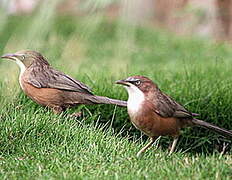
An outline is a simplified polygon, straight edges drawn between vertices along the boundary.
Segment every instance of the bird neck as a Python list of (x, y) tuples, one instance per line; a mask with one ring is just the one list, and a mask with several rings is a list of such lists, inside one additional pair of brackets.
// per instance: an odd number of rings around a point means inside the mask
[(22, 76), (26, 69), (26, 66), (23, 64), (24, 63), (19, 60), (17, 58), (15, 62), (18, 64), (18, 65), (20, 69), (19, 82), (22, 89), (23, 89), (22, 80)]
[(26, 68), (26, 66), (22, 63), (24, 62), (19, 61), (21, 60), (16, 59), (16, 63), (17, 63), (20, 69), (20, 75), (21, 77), (24, 72), (25, 72)]
[(145, 99), (145, 95), (144, 94), (140, 89), (135, 86), (129, 86), (131, 87), (126, 87), (129, 95), (128, 102), (127, 106), (129, 114), (133, 115), (138, 114), (139, 111), (142, 107)]

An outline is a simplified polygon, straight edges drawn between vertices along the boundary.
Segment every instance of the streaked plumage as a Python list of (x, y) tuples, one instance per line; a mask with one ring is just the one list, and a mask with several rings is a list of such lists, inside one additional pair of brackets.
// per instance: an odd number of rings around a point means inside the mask
[(19, 79), (20, 85), (24, 92), (33, 100), (39, 104), (45, 106), (52, 108), (54, 112), (59, 113), (70, 107), (76, 106), (80, 104), (91, 104), (89, 105), (98, 104), (115, 104), (121, 106), (126, 106), (127, 104), (125, 101), (117, 100), (101, 96), (97, 96), (93, 94), (88, 86), (77, 80), (51, 67), (47, 60), (39, 53), (35, 51), (26, 50), (20, 51), (14, 54), (8, 54), (1, 57), (9, 59), (16, 61), (20, 68), (20, 74)]
[(128, 104), (128, 111), (131, 121), (135, 127), (151, 138), (150, 143), (138, 152), (138, 156), (153, 144), (157, 137), (162, 136), (172, 136), (174, 139), (171, 149), (170, 153), (173, 152), (180, 134), (180, 129), (184, 127), (193, 126), (200, 126), (217, 132), (232, 139), (232, 132), (228, 130), (218, 127), (214, 125), (194, 118), (199, 114), (192, 113), (179, 104), (174, 100), (159, 89), (157, 85), (148, 78), (143, 76), (133, 76), (124, 80), (120, 80), (115, 83), (124, 85), (127, 90), (129, 95)]

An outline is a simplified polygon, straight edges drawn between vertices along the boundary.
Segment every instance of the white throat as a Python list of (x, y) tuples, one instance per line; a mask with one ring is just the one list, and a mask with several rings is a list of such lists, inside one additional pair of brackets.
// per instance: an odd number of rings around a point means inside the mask
[(20, 68), (20, 69), (19, 81), (21, 88), (24, 88), (22, 87), (21, 78), (26, 69), (26, 67), (21, 61), (16, 58), (15, 59), (16, 64), (17, 63)]
[(137, 113), (141, 107), (143, 102), (145, 99), (144, 93), (137, 87), (136, 86), (131, 84), (130, 86), (123, 86), (127, 89), (129, 96), (127, 104), (128, 112), (132, 114), (132, 115), (137, 114)]

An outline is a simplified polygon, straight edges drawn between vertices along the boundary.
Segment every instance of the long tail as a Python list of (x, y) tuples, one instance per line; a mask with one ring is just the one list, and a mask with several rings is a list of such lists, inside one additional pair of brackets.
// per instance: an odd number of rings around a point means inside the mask
[(91, 96), (91, 99), (89, 99), (92, 103), (97, 104), (113, 104), (124, 107), (127, 107), (127, 102), (125, 101), (114, 99), (109, 98), (107, 97), (101, 96), (97, 96), (93, 95), (95, 96)]
[(221, 128), (217, 126), (207, 122), (197, 119), (193, 119), (192, 123), (193, 121), (193, 125), (194, 124), (198, 126), (206, 128), (210, 130), (212, 130), (224, 136), (229, 137), (232, 139), (232, 131), (227, 130), (223, 128)]

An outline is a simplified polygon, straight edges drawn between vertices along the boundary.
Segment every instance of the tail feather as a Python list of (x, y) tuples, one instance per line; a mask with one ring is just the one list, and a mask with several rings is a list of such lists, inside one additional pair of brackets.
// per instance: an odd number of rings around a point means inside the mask
[(99, 96), (92, 96), (90, 101), (95, 104), (113, 104), (124, 107), (127, 107), (127, 102), (125, 101), (115, 99), (107, 98), (109, 97)]
[(194, 124), (198, 126), (200, 126), (206, 128), (210, 130), (212, 130), (224, 136), (229, 137), (232, 139), (232, 131), (224, 129), (225, 128), (221, 128), (217, 126), (207, 122), (197, 119), (193, 119), (192, 123), (193, 121), (193, 125)]

